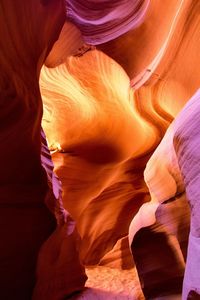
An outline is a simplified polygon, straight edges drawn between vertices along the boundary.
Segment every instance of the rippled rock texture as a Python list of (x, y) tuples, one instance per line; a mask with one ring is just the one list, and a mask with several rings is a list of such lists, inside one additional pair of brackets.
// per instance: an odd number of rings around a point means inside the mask
[[(20, 1), (2, 0), (0, 6), (0, 53), (1, 71), (0, 75), (1, 105), (0, 115), (1, 125), (1, 214), (1, 268), (0, 295), (2, 299), (30, 299), (32, 293), (34, 299), (60, 300), (83, 287), (86, 279), (83, 266), (105, 265), (109, 267), (131, 269), (135, 262), (143, 291), (147, 299), (158, 296), (181, 292), (186, 259), (186, 271), (183, 296), (187, 300), (187, 294), (194, 295), (199, 292), (194, 269), (193, 253), (198, 253), (198, 204), (194, 199), (198, 198), (198, 175), (198, 150), (198, 134), (195, 130), (199, 125), (192, 120), (198, 117), (186, 109), (180, 129), (174, 130), (177, 115), (199, 87), (200, 77), (198, 66), (200, 62), (199, 40), (200, 2), (189, 0), (79, 1), (75, 0), (67, 1)], [(190, 221), (190, 211), (187, 200), (197, 209), (192, 211), (188, 256), (187, 250)], [(193, 138), (185, 137), (185, 125)], [(41, 129), (41, 119), (46, 136)], [(184, 124), (187, 115), (190, 120)], [(133, 254), (133, 262), (129, 246)], [(51, 156), (54, 164), (54, 173)]]

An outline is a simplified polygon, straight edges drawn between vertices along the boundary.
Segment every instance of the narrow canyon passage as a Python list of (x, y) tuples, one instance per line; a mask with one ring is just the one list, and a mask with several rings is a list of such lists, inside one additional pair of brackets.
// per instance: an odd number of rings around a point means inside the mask
[(200, 296), (199, 273), (199, 218), (200, 214), (199, 201), (199, 152), (200, 46), (200, 0), (112, 0), (0, 0), (0, 137), (1, 141), (0, 160), (1, 169), (0, 176), (0, 299), (5, 300), (91, 300), (99, 299), (166, 300), (198, 300)]
[[(112, 256), (111, 248), (127, 234), (129, 225), (142, 204), (150, 200), (147, 188), (143, 179), (143, 173), (146, 164), (153, 151), (160, 141), (170, 123), (198, 87), (199, 83), (199, 75), (190, 72), (190, 80), (186, 82), (185, 73), (180, 70), (188, 70), (189, 58), (185, 56), (186, 50), (195, 53), (198, 32), (194, 31), (192, 41), (190, 32), (194, 29), (198, 20), (198, 14), (196, 14), (190, 24), (185, 24), (188, 14), (196, 9), (187, 1), (174, 1), (168, 11), (169, 15), (161, 25), (158, 34), (162, 38), (150, 40), (152, 28), (146, 20), (146, 31), (141, 27), (123, 35), (118, 39), (96, 47), (104, 51), (104, 53), (92, 47), (82, 49), (83, 39), (78, 31), (70, 22), (65, 24), (60, 37), (46, 61), (41, 73), (40, 84), (44, 107), (43, 126), (45, 130), (55, 166), (55, 171), (63, 183), (63, 199), (65, 207), (76, 221), (78, 231), (81, 237), (80, 252), (81, 261), (86, 265), (94, 265), (102, 261), (106, 267), (107, 260), (102, 257), (111, 251), (110, 260)], [(189, 225), (189, 210), (181, 200), (177, 207), (180, 211), (178, 216), (175, 210), (165, 212), (164, 205), (161, 220), (161, 224), (169, 218), (174, 235), (177, 222), (185, 233), (177, 235), (182, 250), (185, 256), (187, 245), (187, 237)], [(154, 178), (158, 180), (158, 184), (155, 188), (158, 193), (162, 184), (166, 184), (166, 194), (162, 201), (175, 197), (177, 186), (173, 193), (162, 169), (158, 164), (157, 171), (159, 175)], [(180, 298), (180, 288), (183, 276), (184, 265), (181, 253), (179, 258), (175, 259), (174, 277), (180, 272), (180, 281), (177, 285), (177, 298)], [(132, 45), (127, 36), (131, 37), (133, 42), (141, 41), (145, 34), (149, 34), (146, 49), (152, 52), (145, 56), (139, 43)], [(131, 76), (137, 78), (141, 77), (135, 86), (137, 90), (131, 89), (129, 79), (124, 70)], [(153, 0), (147, 17), (156, 23), (155, 8)], [(123, 266), (123, 251), (116, 245), (119, 261), (116, 266)], [(142, 64), (151, 69), (149, 74), (142, 76)], [(179, 223), (181, 213), (186, 216), (185, 224)], [(193, 66), (200, 61), (197, 54), (192, 62)], [(76, 46), (70, 48), (68, 53), (67, 40)], [(121, 57), (125, 57), (131, 61), (122, 62)], [(172, 246), (171, 251), (177, 251), (177, 246)], [(127, 44), (130, 50), (134, 48), (134, 52), (127, 52)], [(137, 59), (133, 59), (133, 54), (137, 55)], [(67, 33), (68, 27), (70, 31), (70, 37)], [(178, 40), (177, 32), (181, 33)], [(151, 45), (155, 41), (154, 49)], [(162, 177), (165, 182), (159, 181)], [(131, 67), (132, 73), (128, 72)], [(144, 54), (139, 58), (140, 53)], [(148, 221), (148, 211), (146, 217)], [(172, 214), (172, 219), (168, 217)]]

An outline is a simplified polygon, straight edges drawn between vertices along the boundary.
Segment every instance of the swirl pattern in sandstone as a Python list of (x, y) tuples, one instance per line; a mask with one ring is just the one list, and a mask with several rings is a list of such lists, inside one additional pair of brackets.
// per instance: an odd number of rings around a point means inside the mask
[(66, 0), (66, 15), (69, 20), (76, 24), (76, 26), (82, 31), (83, 38), (86, 43), (94, 45), (101, 44), (114, 39), (119, 36), (127, 32), (131, 29), (138, 27), (143, 22), (150, 0), (133, 0), (135, 1), (119, 0), (108, 1), (102, 0), (98, 1), (94, 0), (93, 1), (83, 0), (84, 1), (70, 0), (71, 1)]
[[(44, 68), (41, 77), (41, 88), (43, 95), (45, 112), (43, 121), (55, 164), (55, 169), (63, 184), (64, 207), (68, 209), (77, 222), (79, 232), (81, 236), (80, 251), (82, 261), (86, 264), (95, 264), (109, 260), (109, 256), (103, 257), (115, 244), (121, 249), (127, 244), (126, 238), (130, 221), (144, 202), (148, 201), (150, 197), (143, 180), (143, 170), (151, 153), (159, 142), (168, 126), (199, 85), (199, 72), (196, 67), (200, 61), (198, 44), (199, 36), (199, 1), (185, 0), (161, 1), (138, 1), (100, 1), (106, 6), (104, 10), (95, 9), (95, 14), (88, 14), (95, 7), (101, 7), (94, 1), (69, 1), (66, 6), (68, 17), (78, 25), (87, 43), (95, 44), (122, 65), (124, 70), (117, 63), (99, 51), (90, 51), (82, 56), (69, 58), (65, 63), (66, 56), (71, 55), (83, 43), (79, 31), (74, 31), (70, 25), (63, 31), (65, 35), (70, 34), (63, 47), (57, 44), (58, 57), (62, 51), (62, 56), (58, 59), (51, 53), (46, 62), (47, 67), (57, 67), (53, 69)], [(51, 184), (47, 185), (47, 177), (41, 164), (41, 142), (40, 133), (42, 106), (39, 90), (38, 79), (41, 66), (55, 40), (64, 20), (61, 1), (8, 1), (2, 0), (0, 6), (0, 55), (1, 71), (0, 75), (1, 105), (0, 117), (1, 123), (1, 235), (3, 243), (1, 245), (1, 298), (7, 297), (24, 299), (30, 296), (35, 282), (33, 276), (38, 252), (41, 245), (56, 227), (55, 220), (44, 204), (48, 192), (52, 197)], [(76, 264), (70, 264), (74, 267), (73, 274), (77, 271), (78, 281), (82, 287), (85, 278), (75, 252), (74, 236), (74, 222), (67, 216), (67, 223), (63, 219), (65, 212), (60, 203), (58, 219), (59, 223), (55, 232), (43, 246), (38, 263), (37, 285), (35, 291), (36, 298), (62, 297), (66, 293), (70, 293), (66, 286), (69, 279), (65, 273), (59, 273), (54, 279), (53, 272), (70, 270), (61, 264), (67, 259), (63, 252), (73, 253)], [(179, 172), (165, 173), (172, 180), (168, 190), (163, 184), (164, 178), (160, 181), (150, 173), (149, 189), (155, 200), (162, 201), (177, 192), (176, 185), (180, 181)], [(190, 288), (198, 289), (193, 273), (195, 261), (189, 260), (187, 266), (184, 296), (188, 293)], [(192, 203), (197, 194), (190, 179), (197, 174), (187, 173), (188, 167), (183, 161), (181, 168), (186, 182), (186, 190)], [(190, 242), (189, 254), (198, 252), (198, 218), (192, 216), (193, 227)], [(58, 183), (52, 173), (52, 169), (47, 148), (43, 147), (42, 161), (50, 180), (54, 180), (54, 188)], [(49, 289), (46, 278), (55, 286), (65, 286), (57, 293), (49, 295), (44, 291)], [(191, 149), (183, 138), (181, 143), (177, 143), (178, 158), (181, 162), (180, 148), (184, 145), (188, 146), (185, 157), (189, 157)], [(154, 155), (158, 159), (168, 152), (178, 171), (174, 151), (163, 149), (158, 156)], [(167, 159), (160, 162), (164, 171), (175, 166)], [(54, 213), (55, 198), (46, 202), (48, 206)], [(127, 72), (135, 89), (141, 88), (134, 93), (130, 88), (129, 79), (124, 71)], [(124, 267), (125, 261), (123, 256), (119, 266)], [(177, 137), (185, 137), (184, 129)], [(56, 199), (60, 201), (58, 187)], [(181, 270), (184, 262), (180, 260)], [(191, 172), (198, 170), (194, 166)], [(69, 240), (63, 240), (65, 234)], [(19, 255), (15, 256), (15, 247)], [(66, 43), (73, 43), (72, 48)], [(148, 212), (144, 219), (148, 220)], [(117, 20), (119, 13), (122, 18)], [(151, 189), (151, 182), (155, 183)], [(176, 256), (175, 250), (172, 255)]]
[[(128, 77), (120, 66), (100, 51), (93, 50), (80, 57), (70, 57), (65, 63), (55, 68), (43, 67), (40, 80), (40, 84), (44, 105), (43, 125), (45, 130), (50, 148), (53, 152), (53, 158), (56, 172), (63, 184), (63, 192), (64, 206), (76, 221), (82, 240), (80, 251), (82, 259), (85, 264), (97, 264), (100, 260), (114, 245), (122, 237), (127, 235), (130, 219), (146, 197), (146, 189), (141, 178), (139, 161), (143, 166), (146, 161), (143, 157), (136, 162), (136, 158), (151, 148), (156, 141), (156, 131), (140, 117), (135, 106), (133, 92), (130, 88)], [(135, 207), (128, 217), (126, 207)], [(133, 188), (133, 181), (138, 188)]]
[[(127, 236), (129, 223), (144, 202), (150, 200), (143, 178), (143, 171), (150, 155), (159, 143), (169, 125), (199, 85), (199, 73), (192, 71), (200, 61), (197, 42), (199, 35), (198, 27), (199, 21), (199, 2), (175, 0), (168, 2), (151, 1), (142, 25), (109, 42), (97, 46), (102, 50), (117, 61), (127, 73), (137, 89), (134, 93), (130, 90), (129, 79), (119, 65), (98, 51), (89, 51), (79, 57), (71, 57), (63, 64), (59, 66), (59, 53), (51, 53), (54, 62), (51, 67), (58, 66), (54, 69), (44, 68), (41, 75), (41, 87), (44, 103), (44, 116), (43, 123), (53, 155), (56, 171), (63, 183), (64, 206), (69, 210), (77, 222), (82, 241), (80, 248), (82, 261), (86, 264), (111, 263), (111, 257), (117, 253), (117, 249), (124, 249), (125, 241), (122, 237)], [(158, 178), (152, 176), (155, 186), (156, 197), (161, 202), (177, 192), (176, 181), (174, 186), (172, 177), (172, 189), (160, 189), (165, 179), (159, 182)], [(170, 240), (170, 252), (176, 263), (174, 275), (178, 272), (183, 274), (184, 262), (180, 252), (176, 257), (177, 243)], [(181, 221), (174, 225), (174, 219), (164, 215), (164, 219), (172, 223), (167, 225), (174, 232), (177, 228), (188, 229), (188, 214), (185, 227), (180, 227)], [(183, 195), (174, 202), (174, 206), (182, 213), (187, 206)], [(164, 206), (174, 216), (181, 220), (181, 216), (169, 205), (159, 206), (159, 213), (165, 211)], [(164, 236), (165, 244), (163, 244), (163, 262), (169, 255), (164, 250), (167, 245), (167, 240)], [(170, 165), (168, 160), (160, 160), (164, 167)], [(158, 206), (154, 201), (154, 216), (150, 223), (155, 221), (155, 211)], [(125, 266), (125, 259), (121, 253), (122, 258), (119, 266)], [(146, 221), (149, 217), (149, 213), (144, 212)], [(109, 257), (108, 251), (115, 245)], [(145, 244), (148, 253), (148, 247), (143, 240), (142, 249)], [(169, 153), (165, 150), (166, 142), (162, 153)], [(172, 150), (171, 157), (175, 157)], [(187, 53), (194, 54), (189, 57)], [(183, 235), (177, 234), (181, 239)], [(171, 230), (166, 231), (171, 234)]]

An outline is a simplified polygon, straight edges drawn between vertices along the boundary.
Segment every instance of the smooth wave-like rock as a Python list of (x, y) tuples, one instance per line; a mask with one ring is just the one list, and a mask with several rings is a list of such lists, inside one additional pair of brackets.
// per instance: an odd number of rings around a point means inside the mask
[(175, 122), (174, 145), (183, 177), (185, 185), (188, 200), (190, 205), (191, 213), (191, 228), (189, 237), (188, 254), (183, 289), (183, 299), (187, 299), (189, 293), (194, 291), (200, 295), (199, 279), (199, 253), (200, 243), (199, 239), (200, 235), (199, 218), (200, 211), (199, 200), (199, 149), (199, 122), (200, 94), (200, 90), (198, 90), (179, 114)]
[[(44, 107), (43, 126), (47, 135), (48, 143), (51, 150), (56, 172), (63, 184), (63, 192), (64, 206), (76, 220), (78, 229), (82, 239), (80, 251), (82, 259), (86, 264), (95, 264), (112, 248), (119, 238), (128, 233), (128, 225), (130, 218), (125, 219), (125, 207), (130, 207), (132, 201), (138, 196), (135, 205), (137, 211), (138, 204), (144, 202), (146, 192), (139, 170), (135, 171), (133, 166), (137, 165), (135, 158), (148, 151), (156, 141), (156, 134), (142, 118), (141, 120), (134, 106), (134, 95), (130, 87), (128, 77), (120, 66), (100, 51), (92, 50), (80, 57), (71, 57), (65, 63), (53, 68), (43, 67), (40, 79), (40, 84)], [(137, 190), (131, 189), (133, 179), (138, 186)], [(119, 231), (118, 222), (125, 223)], [(141, 162), (141, 166), (146, 162), (145, 158)], [(131, 217), (135, 211), (130, 212)]]
[[(143, 171), (150, 156), (164, 135), (166, 130), (173, 119), (192, 95), (199, 84), (198, 79), (198, 72), (191, 71), (199, 61), (199, 56), (196, 51), (199, 34), (197, 28), (199, 18), (197, 13), (198, 7), (198, 2), (173, 0), (169, 3), (151, 1), (143, 22), (139, 27), (123, 34), (118, 31), (116, 38), (110, 37), (110, 41), (96, 46), (122, 65), (129, 78), (116, 63), (100, 52), (93, 50), (86, 46), (81, 53), (78, 48), (75, 57), (68, 58), (63, 64), (59, 64), (59, 52), (52, 51), (56, 64), (56, 69), (44, 68), (41, 75), (41, 87), (44, 103), (44, 116), (43, 123), (45, 128), (55, 164), (55, 169), (64, 186), (64, 203), (77, 222), (82, 241), (80, 248), (82, 261), (87, 264), (95, 264), (99, 262), (112, 263), (108, 251), (115, 245), (113, 252), (116, 257), (122, 248), (119, 240), (127, 235), (128, 225), (143, 204), (150, 200), (143, 178)], [(182, 263), (186, 255), (187, 239), (186, 234), (179, 233), (177, 228), (185, 228), (188, 233), (188, 209), (186, 215), (186, 222), (181, 224), (181, 217), (165, 204), (159, 206), (158, 202), (154, 202), (153, 207), (149, 203), (145, 205), (144, 216), (138, 221), (151, 225), (158, 217), (154, 212), (163, 211), (161, 220), (167, 228), (164, 239), (171, 233), (166, 224), (170, 218), (172, 231), (177, 233), (172, 245), (171, 253), (178, 251), (180, 255), (177, 264)], [(160, 203), (184, 191), (174, 150), (170, 154), (172, 160), (161, 160), (162, 169), (171, 181), (172, 185), (167, 186), (163, 172), (159, 171), (159, 165), (157, 162), (157, 171), (151, 174), (154, 183), (153, 189)], [(178, 199), (174, 200), (174, 207), (178, 207), (181, 212), (187, 207), (185, 193)], [(72, 21), (76, 23), (78, 12), (88, 14), (90, 8), (76, 6), (76, 16)], [(135, 90), (130, 102), (126, 100), (130, 89), (129, 79), (134, 79), (131, 83)], [(127, 114), (134, 122), (134, 131), (131, 124), (128, 130), (129, 134), (125, 138), (127, 120)], [(124, 128), (121, 132), (118, 127), (124, 115), (126, 120), (123, 124)], [(170, 151), (170, 146), (166, 149), (167, 142), (163, 149), (162, 157)], [(148, 137), (145, 147), (140, 143), (144, 136)], [(134, 153), (136, 140), (141, 151)], [(177, 171), (173, 168), (172, 174), (168, 172), (168, 166), (176, 167)], [(192, 62), (187, 53), (194, 53)], [(133, 210), (126, 216), (127, 207)], [(128, 143), (133, 152), (129, 154)], [(123, 152), (122, 156), (116, 156), (116, 148), (118, 154)], [(96, 28), (91, 23), (91, 32)], [(84, 30), (79, 25), (79, 30), (84, 34)], [(108, 143), (112, 143), (112, 149), (108, 148)], [(180, 279), (183, 276), (183, 262)], [(123, 260), (116, 265), (123, 265)], [(104, 168), (111, 163), (112, 167)], [(134, 135), (134, 143), (130, 143)], [(115, 75), (121, 73), (120, 77)]]
[[(150, 236), (150, 230), (148, 233), (148, 228), (155, 226), (156, 222), (164, 222), (164, 226), (168, 223), (167, 230), (170, 235), (175, 235), (181, 244), (177, 226), (173, 227), (173, 220), (167, 222), (164, 213), (164, 221), (162, 216), (159, 212), (159, 204), (179, 195), (181, 193), (185, 192), (190, 205), (191, 217), (191, 225), (189, 226), (189, 210), (182, 201), (182, 205), (173, 213), (177, 221), (178, 214), (182, 211), (180, 220), (177, 223), (179, 227), (179, 231), (183, 233), (181, 239), (184, 243), (188, 244), (188, 252), (184, 244), (184, 248), (180, 246), (183, 255), (186, 260), (186, 267), (183, 286), (183, 292), (182, 299), (188, 299), (188, 294), (192, 291), (199, 293), (198, 259), (199, 243), (199, 223), (198, 182), (199, 178), (198, 165), (198, 117), (200, 93), (199, 89), (192, 98), (187, 103), (170, 126), (160, 144), (148, 162), (144, 173), (146, 182), (149, 188), (151, 197), (151, 201), (141, 207), (138, 213), (134, 218), (129, 229), (129, 239), (132, 244), (134, 257), (138, 259), (139, 252), (137, 252), (137, 246), (141, 250), (140, 242), (141, 238), (146, 236), (146, 238)], [(154, 283), (150, 284), (150, 279), (146, 278), (149, 272), (142, 268), (139, 273), (148, 287), (148, 284), (151, 289)], [(188, 234), (190, 226), (189, 244), (186, 237), (184, 237), (184, 231)], [(158, 234), (158, 230), (155, 227), (153, 234)], [(141, 233), (141, 230), (146, 230), (148, 234)], [(149, 291), (148, 289), (144, 291), (148, 295)], [(139, 264), (135, 263), (140, 268), (141, 258)], [(182, 230), (180, 230), (180, 224), (182, 224)], [(165, 215), (169, 218), (169, 213)], [(147, 261), (147, 256), (143, 255)], [(177, 247), (176, 253), (179, 252)], [(165, 284), (165, 288), (169, 280)]]
[[(174, 124), (178, 124), (179, 117), (170, 127), (160, 145), (159, 144), (169, 125), (199, 86), (199, 20), (200, 2), (191, 0), (153, 1), (146, 0), (128, 1), (58, 1), (52, 0), (8, 1), (2, 0), (0, 6), (0, 72), (1, 108), (0, 112), (1, 128), (1, 188), (1, 266), (0, 297), (30, 299), (34, 288), (34, 299), (60, 299), (83, 287), (86, 279), (83, 266), (79, 263), (79, 254), (84, 265), (100, 264), (129, 269), (133, 264), (128, 247), (127, 235), (130, 222), (129, 239), (145, 295), (149, 297), (164, 293), (180, 292), (187, 253), (189, 222), (189, 211), (185, 196), (192, 204), (192, 221), (183, 297), (199, 292), (198, 277), (193, 278), (199, 262), (192, 258), (192, 253), (198, 260), (198, 216), (198, 171), (198, 133), (195, 126), (198, 122), (191, 122), (192, 116), (199, 117), (186, 106), (184, 116), (174, 136)], [(44, 135), (41, 139), (42, 104), (38, 81), (39, 75), (44, 109), (43, 124), (59, 180), (52, 171), (53, 167)], [(145, 175), (146, 185), (142, 176), (146, 165)], [(62, 183), (62, 199), (59, 179)], [(190, 166), (181, 158), (188, 159)], [(154, 252), (160, 253), (155, 258)], [(35, 279), (36, 261), (37, 271)]]
[(125, 1), (121, 0), (115, 1), (110, 2), (109, 0), (105, 1), (89, 1), (65, 0), (66, 8), (66, 14), (67, 18), (75, 24), (82, 31), (83, 38), (86, 43), (94, 45), (101, 44), (114, 39), (120, 35), (125, 33), (134, 28), (137, 28), (143, 21), (149, 5), (150, 1), (148, 0)]

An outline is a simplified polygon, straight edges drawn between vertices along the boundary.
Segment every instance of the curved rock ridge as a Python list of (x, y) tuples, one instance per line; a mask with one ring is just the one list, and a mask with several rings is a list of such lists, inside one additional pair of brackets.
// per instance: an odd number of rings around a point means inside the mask
[(131, 29), (136, 28), (141, 24), (144, 19), (147, 10), (149, 5), (150, 0), (140, 0), (130, 1), (118, 0), (112, 1), (98, 0), (88, 1), (66, 0), (66, 12), (67, 18), (75, 24), (81, 30), (83, 37), (84, 41), (89, 44), (96, 45), (101, 44), (114, 39), (127, 32)]
[[(175, 122), (174, 145), (183, 177), (185, 185), (187, 197), (190, 205), (191, 213), (191, 228), (189, 238), (188, 253), (183, 288), (183, 299), (187, 299), (189, 293), (194, 291), (200, 295), (199, 276), (199, 258), (200, 240), (199, 242), (200, 234), (199, 217), (200, 213), (199, 192), (199, 128), (200, 91), (198, 90), (177, 117)], [(196, 295), (194, 297), (200, 297)]]
[(48, 56), (45, 61), (45, 65), (50, 68), (55, 67), (65, 62), (68, 57), (76, 55), (80, 50), (82, 47), (84, 43), (83, 38), (79, 29), (73, 24), (71, 22), (65, 21), (65, 22), (61, 31), (58, 39), (54, 44)]
[[(199, 285), (198, 264), (199, 258), (199, 203), (198, 198), (199, 182), (198, 160), (199, 162), (198, 147), (199, 143), (198, 120), (200, 91), (199, 89), (187, 103), (169, 127), (164, 137), (148, 162), (144, 174), (145, 180), (149, 188), (151, 197), (151, 201), (142, 205), (139, 211), (132, 221), (129, 230), (129, 242), (132, 243), (137, 232), (143, 228), (147, 228), (157, 223), (159, 216), (158, 209), (160, 203), (179, 195), (181, 193), (185, 192), (190, 205), (191, 215), (191, 226), (189, 238), (188, 251), (183, 287), (183, 292), (182, 299), (187, 299), (188, 295), (192, 290), (200, 294)], [(169, 233), (175, 230), (168, 227)], [(178, 234), (176, 226), (176, 236)], [(176, 217), (179, 212), (175, 213)], [(183, 208), (187, 210), (186, 206)], [(188, 218), (186, 214), (184, 217)], [(186, 227), (184, 228), (188, 231)], [(178, 247), (176, 251), (178, 252)]]
[(175, 125), (175, 120), (168, 128), (163, 138), (150, 158), (147, 163), (144, 172), (144, 179), (146, 183), (150, 193), (151, 201), (142, 205), (139, 211), (135, 217), (132, 221), (129, 228), (129, 243), (131, 244), (135, 234), (141, 228), (149, 226), (156, 222), (156, 212), (160, 204), (181, 194), (185, 192), (185, 187), (179, 166), (177, 156), (174, 147), (173, 143), (174, 139)]
[[(162, 203), (186, 191), (188, 198), (189, 194), (186, 188), (194, 179), (191, 180), (192, 176), (187, 170), (183, 172), (183, 168), (186, 164), (183, 158), (186, 149), (182, 150), (182, 144), (186, 141), (189, 145), (188, 139), (191, 128), (197, 128), (196, 124), (194, 120), (190, 126), (189, 122), (191, 121), (193, 115), (198, 114), (199, 89), (192, 98), (187, 103), (169, 127), (166, 132), (162, 140), (149, 160), (144, 171), (144, 178), (149, 190), (151, 198), (151, 201), (143, 205), (140, 209), (138, 214), (132, 222), (133, 222), (130, 227), (130, 241), (132, 241), (134, 235), (138, 230), (139, 228), (151, 225), (155, 222), (155, 213), (160, 203)], [(193, 154), (190, 154), (191, 158), (196, 157), (194, 151), (196, 148), (195, 143), (197, 143), (197, 138), (195, 135), (195, 131), (193, 131), (194, 135), (191, 135), (192, 142), (190, 143), (191, 147), (194, 145)], [(179, 149), (178, 156), (176, 148), (181, 147), (181, 156)], [(183, 133), (183, 129), (187, 128), (188, 125), (188, 130)], [(197, 227), (198, 221), (196, 221), (196, 226), (193, 228)], [(187, 138), (185, 137), (187, 132)], [(195, 169), (194, 172), (198, 172)], [(191, 167), (193, 162), (192, 160)]]

